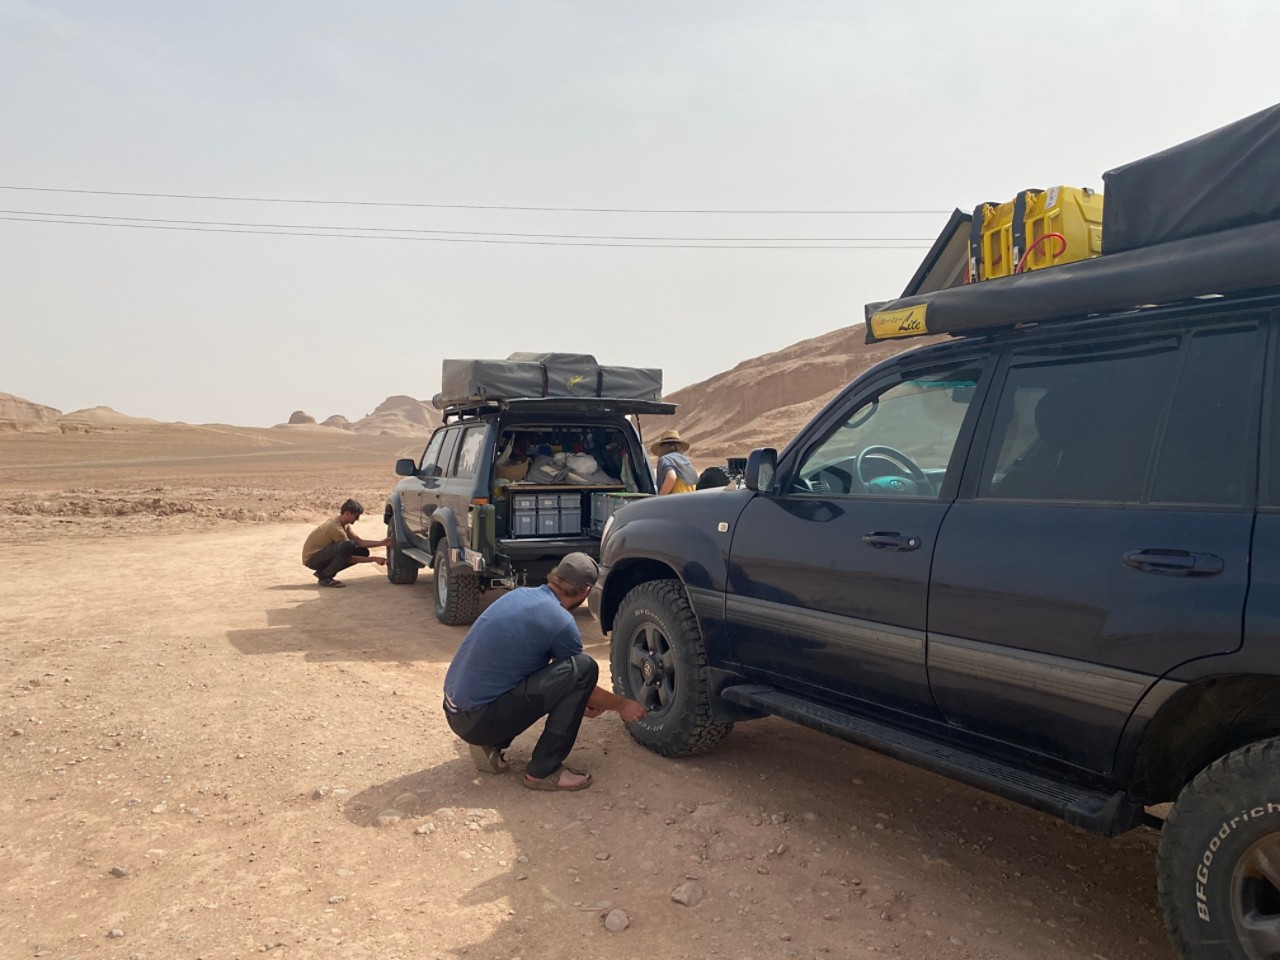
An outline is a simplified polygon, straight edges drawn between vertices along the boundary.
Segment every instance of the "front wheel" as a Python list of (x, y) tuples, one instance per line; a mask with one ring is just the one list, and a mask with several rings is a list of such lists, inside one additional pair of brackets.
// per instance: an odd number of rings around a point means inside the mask
[(469, 569), (452, 566), (450, 562), (450, 548), (448, 538), (442, 537), (437, 546), (434, 558), (434, 582), (435, 612), (438, 619), (446, 625), (469, 625), (479, 616), (480, 592), (479, 579)]
[(638, 701), (648, 710), (648, 717), (627, 726), (634, 740), (662, 756), (690, 756), (710, 750), (730, 734), (733, 722), (713, 720), (711, 692), (706, 653), (697, 621), (679, 580), (650, 581), (633, 588), (621, 602), (611, 642), (611, 669), (614, 692), (624, 697)]
[(394, 519), (387, 524), (387, 535), (390, 543), (386, 549), (386, 562), (385, 570), (388, 580), (393, 584), (405, 585), (415, 583), (418, 578), (419, 565), (403, 554), (396, 536), (395, 524)]
[(1160, 899), (1173, 943), (1187, 960), (1266, 960), (1280, 956), (1280, 738), (1244, 746), (1213, 763), (1184, 787), (1167, 819), (1161, 837), (1158, 877)]

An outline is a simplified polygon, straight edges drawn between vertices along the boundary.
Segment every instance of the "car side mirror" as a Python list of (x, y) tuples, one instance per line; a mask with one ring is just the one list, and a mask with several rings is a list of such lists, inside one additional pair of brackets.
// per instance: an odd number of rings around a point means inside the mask
[(412, 476), (416, 474), (417, 470), (415, 460), (408, 458), (401, 458), (396, 461), (395, 470), (396, 475), (401, 476)]
[(767, 492), (773, 488), (777, 464), (777, 451), (772, 448), (759, 448), (752, 451), (748, 456), (744, 476), (744, 484), (748, 490)]

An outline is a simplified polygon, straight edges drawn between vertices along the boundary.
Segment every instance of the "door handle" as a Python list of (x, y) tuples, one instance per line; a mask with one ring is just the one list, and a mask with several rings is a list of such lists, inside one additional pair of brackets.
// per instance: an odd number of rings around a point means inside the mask
[(1130, 551), (1123, 554), (1123, 561), (1128, 566), (1143, 572), (1174, 576), (1211, 576), (1222, 572), (1225, 563), (1220, 556), (1209, 553), (1162, 549), (1146, 549), (1135, 551)]
[(902, 551), (911, 551), (917, 549), (921, 546), (921, 539), (916, 536), (908, 536), (895, 532), (874, 532), (866, 535), (862, 538), (864, 543), (876, 549), (886, 549)]

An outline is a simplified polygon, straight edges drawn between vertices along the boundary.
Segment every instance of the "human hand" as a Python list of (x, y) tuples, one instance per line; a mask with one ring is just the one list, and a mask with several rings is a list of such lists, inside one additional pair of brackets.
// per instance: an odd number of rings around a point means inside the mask
[(377, 565), (382, 566), (386, 566), (387, 562), (386, 558), (382, 557), (370, 557), (371, 561)]
[(599, 717), (604, 711), (603, 709), (588, 705), (585, 710), (584, 717), (591, 718)]
[(618, 714), (624, 721), (629, 723), (637, 721), (646, 717), (647, 713), (646, 709), (638, 702), (633, 700), (626, 700), (617, 710)]

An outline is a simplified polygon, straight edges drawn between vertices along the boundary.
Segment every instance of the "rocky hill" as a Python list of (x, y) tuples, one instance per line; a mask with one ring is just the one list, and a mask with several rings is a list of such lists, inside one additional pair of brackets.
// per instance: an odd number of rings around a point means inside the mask
[[(672, 393), (664, 398), (680, 406), (672, 423), (692, 445), (690, 456), (700, 465), (732, 456), (745, 456), (753, 447), (766, 446), (782, 447), (828, 400), (864, 370), (887, 358), (929, 342), (931, 338), (916, 338), (900, 342), (865, 344), (865, 326), (858, 324), (815, 337), (738, 364), (733, 369)], [(654, 426), (651, 419), (645, 430), (647, 436), (666, 425)]]
[[(873, 364), (927, 342), (927, 338), (866, 345), (864, 327), (859, 324), (796, 343), (787, 348), (745, 361), (727, 371), (666, 396), (680, 408), (671, 422), (692, 445), (691, 456), (701, 466), (746, 453), (755, 446), (782, 446), (839, 390)], [(352, 432), (365, 435), (424, 438), (441, 423), (440, 413), (428, 402), (401, 395), (388, 397), (371, 413), (353, 422), (336, 413), (321, 421), (302, 410), (295, 411), (278, 429)], [(0, 431), (41, 432), (80, 432), (113, 429), (156, 422), (123, 415), (105, 406), (67, 413), (0, 392)], [(642, 425), (646, 438), (668, 425), (665, 419), (647, 418)]]

